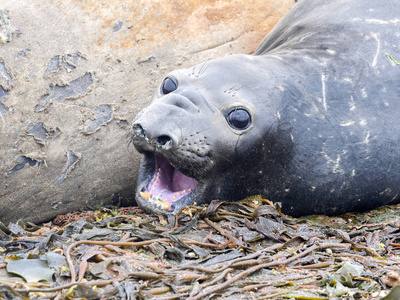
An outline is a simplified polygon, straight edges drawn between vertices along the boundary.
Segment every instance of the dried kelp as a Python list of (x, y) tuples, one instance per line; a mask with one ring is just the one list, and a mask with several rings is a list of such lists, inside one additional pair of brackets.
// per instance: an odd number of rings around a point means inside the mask
[[(0, 226), (0, 298), (33, 299), (42, 297), (53, 298), (120, 299), (308, 299), (379, 299), (388, 294), (391, 288), (400, 284), (400, 223), (398, 206), (388, 207), (362, 214), (348, 214), (337, 217), (315, 216), (297, 219), (281, 214), (278, 206), (257, 196), (234, 203), (214, 201), (208, 206), (193, 206), (185, 208), (176, 216), (148, 216), (136, 208), (125, 208), (118, 211), (105, 209), (95, 212), (60, 216), (52, 223), (36, 226), (19, 223)], [(20, 275), (24, 279), (13, 277), (11, 273)]]

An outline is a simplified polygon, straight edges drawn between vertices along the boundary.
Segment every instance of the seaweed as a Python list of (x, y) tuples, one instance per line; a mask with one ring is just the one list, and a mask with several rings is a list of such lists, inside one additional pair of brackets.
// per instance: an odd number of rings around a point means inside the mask
[(399, 62), (392, 57), (391, 55), (387, 54), (386, 55), (387, 57), (397, 65), (400, 65), (400, 62)]
[[(347, 214), (335, 217), (313, 216), (295, 219), (281, 213), (278, 206), (260, 197), (253, 197), (234, 203), (214, 201), (208, 206), (188, 206), (174, 217), (147, 215), (137, 208), (103, 209), (92, 212), (75, 213), (57, 217), (53, 222), (38, 226), (21, 222), (1, 227), (0, 252), (0, 268), (13, 269), (14, 265), (24, 264), (25, 268), (18, 268), (26, 282), (22, 286), (20, 277), (1, 281), (0, 289), (10, 297), (25, 299), (38, 295), (49, 297), (104, 299), (120, 298), (139, 299), (209, 299), (239, 297), (250, 299), (341, 299), (377, 299), (389, 295), (390, 288), (400, 284), (400, 233), (399, 206), (391, 206), (360, 214)], [(47, 263), (57, 253), (57, 263)], [(49, 276), (41, 276), (45, 270)], [(35, 264), (40, 260), (40, 268)]]

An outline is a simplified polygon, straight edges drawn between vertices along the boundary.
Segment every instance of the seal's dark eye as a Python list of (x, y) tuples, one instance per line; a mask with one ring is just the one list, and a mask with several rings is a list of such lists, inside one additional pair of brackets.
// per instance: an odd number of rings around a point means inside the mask
[(166, 77), (162, 83), (161, 87), (161, 91), (163, 95), (166, 95), (176, 90), (177, 88), (177, 80), (172, 77)]
[(233, 110), (228, 113), (227, 118), (229, 125), (235, 129), (243, 130), (247, 128), (250, 124), (251, 123), (251, 119), (250, 115), (248, 111), (242, 108), (237, 108)]

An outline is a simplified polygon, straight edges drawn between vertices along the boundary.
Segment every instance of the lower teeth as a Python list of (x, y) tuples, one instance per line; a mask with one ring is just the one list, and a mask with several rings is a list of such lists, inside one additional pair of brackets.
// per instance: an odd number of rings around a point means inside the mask
[(149, 200), (150, 196), (150, 192), (140, 192), (140, 196), (145, 200)]
[(156, 199), (152, 197), (150, 197), (150, 193), (148, 192), (140, 192), (140, 196), (145, 200), (164, 210), (169, 210), (171, 206), (171, 203), (167, 201), (165, 202), (164, 202), (160, 199)]

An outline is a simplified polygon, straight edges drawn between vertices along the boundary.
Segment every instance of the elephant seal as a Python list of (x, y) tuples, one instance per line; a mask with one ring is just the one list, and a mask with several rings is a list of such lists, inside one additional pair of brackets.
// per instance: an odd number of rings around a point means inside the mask
[(298, 2), (264, 39), (254, 55), (235, 55), (209, 61), (189, 69), (170, 72), (155, 93), (150, 105), (137, 115), (132, 126), (132, 138), (135, 148), (143, 155), (137, 189), (137, 203), (145, 210), (151, 212), (176, 213), (184, 206), (194, 202), (198, 204), (207, 203), (214, 199), (235, 201), (251, 195), (260, 194), (273, 201), (282, 202), (282, 212), (295, 216), (314, 214), (332, 215), (352, 211), (359, 211), (399, 202), (400, 182), (400, 121), (400, 1), (303, 0)]

